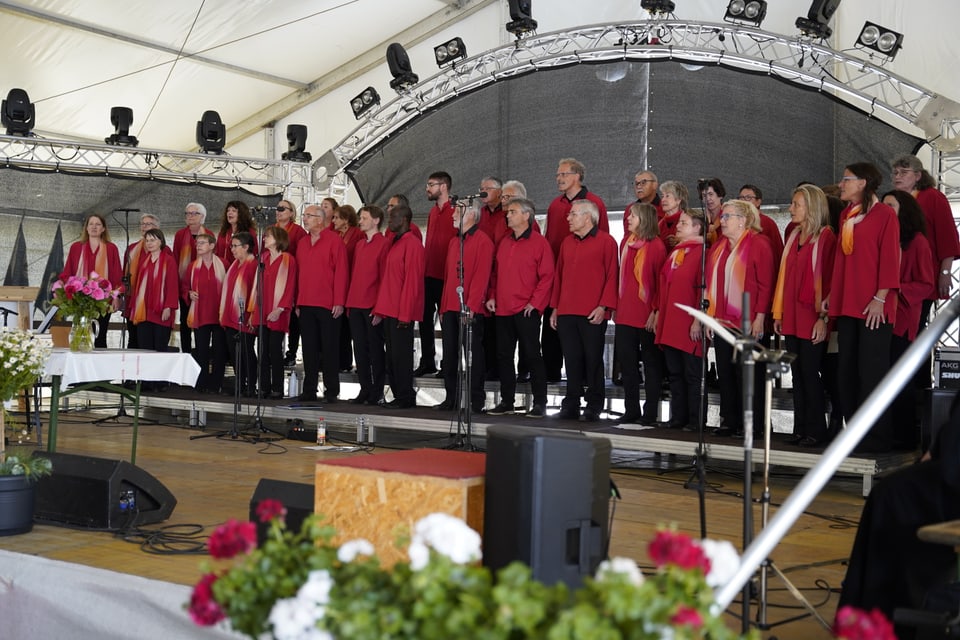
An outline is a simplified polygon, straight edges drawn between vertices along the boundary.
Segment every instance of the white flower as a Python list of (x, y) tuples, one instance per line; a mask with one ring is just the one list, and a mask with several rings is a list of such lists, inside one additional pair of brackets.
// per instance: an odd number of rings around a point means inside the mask
[(349, 541), (340, 546), (337, 553), (338, 561), (345, 563), (351, 562), (359, 555), (373, 556), (375, 552), (373, 545), (364, 538)]
[[(329, 603), (330, 599), (330, 593), (335, 583), (327, 570), (316, 570), (310, 572), (307, 580), (300, 588), (297, 594), (297, 598), (304, 601), (319, 605), (325, 605)], [(321, 609), (320, 618), (323, 614)]]
[(727, 583), (737, 571), (740, 565), (740, 557), (736, 549), (729, 541), (723, 540), (719, 541), (710, 539), (704, 539), (698, 542), (711, 562), (711, 568), (706, 578), (707, 584), (714, 589)]
[(417, 545), (426, 545), (459, 564), (475, 561), (481, 558), (481, 539), (478, 533), (468, 527), (463, 520), (444, 513), (435, 513), (427, 516), (416, 523), (410, 547), (408, 551), (411, 558), (411, 566), (415, 571), (427, 566), (423, 556), (429, 557), (429, 553), (417, 547)]
[(276, 640), (300, 640), (313, 637), (310, 632), (316, 629), (316, 624), (319, 618), (316, 614), (317, 607), (299, 598), (280, 599), (275, 602), (269, 616), (269, 621), (273, 628), (273, 634)]
[(611, 559), (603, 561), (599, 566), (596, 575), (597, 581), (602, 581), (607, 578), (610, 574), (623, 574), (628, 577), (630, 583), (638, 586), (642, 584), (644, 580), (643, 575), (635, 561), (629, 558), (621, 557), (615, 557)]
[(413, 540), (409, 546), (408, 553), (410, 560), (411, 570), (418, 571), (426, 567), (429, 562), (430, 557), (429, 548), (422, 542), (418, 540)]

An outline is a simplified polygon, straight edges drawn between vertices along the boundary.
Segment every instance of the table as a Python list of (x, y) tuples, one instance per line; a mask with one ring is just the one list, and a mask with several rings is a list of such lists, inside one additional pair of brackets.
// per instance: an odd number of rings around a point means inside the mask
[[(116, 349), (97, 350), (87, 353), (72, 352), (68, 349), (55, 348), (46, 361), (42, 375), (51, 377), (52, 389), (47, 451), (56, 452), (58, 410), (61, 399), (78, 392), (96, 388), (118, 394), (133, 401), (133, 436), (130, 460), (131, 464), (135, 464), (138, 433), (141, 381), (163, 381), (185, 385), (194, 385), (201, 369), (191, 355), (183, 353), (169, 353), (129, 349), (122, 350)], [(123, 380), (136, 381), (132, 389), (108, 381)]]

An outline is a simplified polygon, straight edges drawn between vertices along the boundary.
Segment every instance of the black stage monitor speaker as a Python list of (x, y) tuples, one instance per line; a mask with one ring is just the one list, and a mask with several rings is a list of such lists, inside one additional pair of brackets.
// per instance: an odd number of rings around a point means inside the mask
[(48, 524), (61, 524), (98, 529), (114, 530), (164, 521), (171, 515), (177, 503), (175, 497), (160, 481), (143, 469), (124, 461), (61, 453), (37, 452), (33, 455), (47, 457), (52, 461), (53, 474), (38, 481), (34, 517), (37, 522)]
[(498, 425), (488, 427), (484, 511), (483, 563), (492, 570), (497, 570), (516, 560), (529, 564), (535, 578), (549, 584), (564, 582), (572, 588), (580, 587), (584, 576), (592, 575), (605, 556), (609, 534), (608, 515), (610, 488), (609, 474), (611, 447), (609, 440), (589, 437), (579, 433), (561, 430)]
[(278, 500), (285, 506), (287, 513), (285, 520), (286, 528), (291, 531), (298, 531), (306, 517), (314, 512), (314, 485), (262, 478), (259, 482), (251, 499), (249, 509), (249, 515), (250, 521), (256, 523), (258, 544), (262, 544), (266, 537), (268, 525), (260, 522), (256, 515), (256, 507), (263, 500), (269, 498)]

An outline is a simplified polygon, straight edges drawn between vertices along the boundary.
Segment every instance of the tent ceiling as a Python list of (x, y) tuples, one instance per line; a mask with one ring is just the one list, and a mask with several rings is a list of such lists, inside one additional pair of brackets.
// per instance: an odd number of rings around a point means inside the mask
[(260, 114), (256, 124), (247, 122), (246, 132), (230, 125), (231, 141), (296, 109), (315, 92), (322, 79), (369, 50), (377, 49), (382, 60), (383, 45), (402, 34), (415, 39), (417, 30), (459, 19), (466, 10), (458, 0), (410, 0), (372, 3), (368, 0), (301, 0), (282, 2), (267, 0), (219, 0), (156, 2), (100, 0), (37, 0), (27, 3), (0, 0), (0, 33), (4, 62), (4, 96), (11, 87), (24, 87), (37, 107), (37, 134), (55, 138), (99, 141), (113, 132), (108, 117), (112, 106), (129, 106), (135, 111), (132, 132), (145, 147), (193, 150), (195, 123), (206, 109), (217, 110), (228, 125), (250, 119), (251, 114)]

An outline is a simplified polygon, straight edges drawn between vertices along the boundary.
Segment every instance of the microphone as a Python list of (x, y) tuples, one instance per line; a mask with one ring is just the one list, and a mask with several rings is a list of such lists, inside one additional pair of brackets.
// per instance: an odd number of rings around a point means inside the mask
[(256, 212), (267, 211), (274, 211), (278, 208), (274, 206), (266, 206), (258, 205), (254, 207), (254, 211)]
[(119, 208), (112, 210), (115, 212), (124, 212), (128, 213), (133, 212), (138, 212), (142, 211), (138, 208)]
[(452, 204), (456, 204), (460, 200), (473, 200), (479, 198), (486, 198), (489, 194), (485, 191), (478, 192), (480, 193), (460, 197), (462, 196), (454, 195), (450, 196), (450, 200)]

